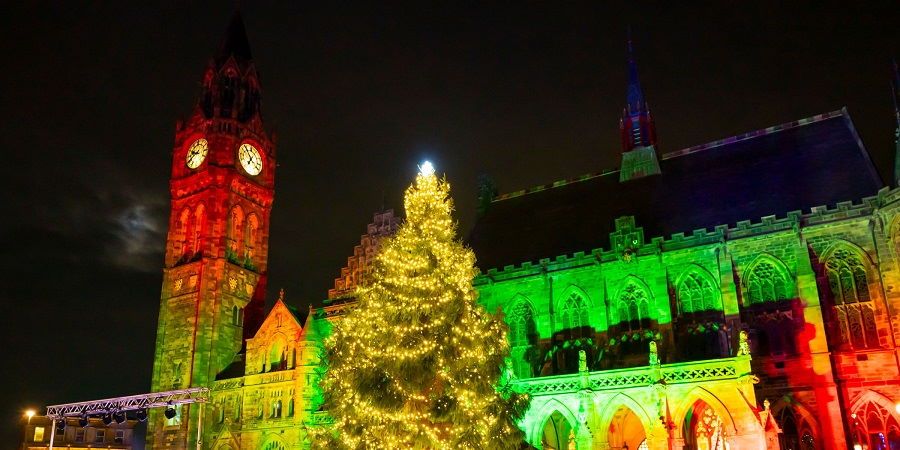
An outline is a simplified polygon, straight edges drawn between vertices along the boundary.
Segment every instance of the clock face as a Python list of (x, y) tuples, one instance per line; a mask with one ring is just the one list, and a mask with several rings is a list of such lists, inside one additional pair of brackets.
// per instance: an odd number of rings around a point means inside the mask
[(186, 164), (189, 169), (197, 169), (205, 159), (208, 153), (208, 143), (205, 139), (201, 138), (192, 143), (186, 155)]
[(262, 169), (262, 160), (259, 151), (253, 145), (246, 143), (240, 146), (238, 153), (239, 160), (243, 168), (249, 175), (254, 176), (259, 174)]

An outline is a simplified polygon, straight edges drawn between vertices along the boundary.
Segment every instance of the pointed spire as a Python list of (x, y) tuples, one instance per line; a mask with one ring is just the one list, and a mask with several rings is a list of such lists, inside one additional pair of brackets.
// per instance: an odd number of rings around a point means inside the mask
[(622, 163), (620, 173), (620, 182), (641, 178), (660, 173), (659, 163), (655, 153), (656, 137), (655, 123), (643, 94), (638, 74), (634, 53), (631, 28), (629, 25), (627, 34), (628, 82), (626, 102), (619, 125), (622, 142)]
[(211, 60), (204, 78), (204, 88), (198, 103), (198, 107), (207, 120), (213, 118), (236, 119), (243, 124), (259, 116), (260, 84), (255, 69), (244, 23), (239, 10), (235, 9), (221, 44)]
[(633, 48), (632, 32), (630, 24), (627, 29), (628, 74), (627, 107), (629, 113), (639, 112), (645, 104), (640, 82)]
[(218, 67), (227, 60), (229, 56), (234, 55), (237, 61), (241, 63), (252, 61), (252, 55), (243, 20), (237, 6), (226, 31), (225, 36), (215, 56), (215, 62)]

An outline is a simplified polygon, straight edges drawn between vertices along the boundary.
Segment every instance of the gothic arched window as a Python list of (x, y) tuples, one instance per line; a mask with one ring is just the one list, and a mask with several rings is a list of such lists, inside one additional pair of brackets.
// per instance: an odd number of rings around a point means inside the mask
[(508, 322), (510, 329), (509, 338), (511, 347), (526, 345), (530, 344), (530, 337), (536, 335), (536, 329), (532, 310), (526, 301), (520, 301), (513, 309), (509, 317)]
[(246, 229), (244, 239), (245, 240), (244, 245), (245, 258), (252, 259), (254, 255), (254, 249), (258, 241), (259, 221), (255, 214), (249, 214), (247, 220)]
[(683, 277), (677, 288), (677, 294), (681, 313), (690, 313), (713, 310), (722, 310), (721, 304), (718, 300), (718, 295), (709, 279), (696, 271), (692, 271)]
[(520, 300), (513, 308), (509, 316), (507, 321), (510, 327), (509, 338), (511, 349), (510, 357), (512, 362), (513, 370), (518, 377), (523, 378), (527, 378), (532, 377), (531, 364), (528, 358), (529, 349), (537, 335), (533, 311), (528, 302), (524, 300)]
[(229, 258), (236, 262), (240, 249), (241, 239), (242, 235), (244, 216), (242, 208), (237, 204), (230, 212), (227, 236), (228, 244)]
[(767, 261), (762, 261), (755, 265), (748, 276), (747, 280), (749, 303), (754, 304), (788, 299), (790, 296), (788, 277), (771, 262)]
[(196, 254), (202, 253), (203, 245), (202, 238), (205, 225), (205, 209), (202, 203), (197, 206), (194, 212), (191, 222), (190, 234), (186, 237), (190, 242), (190, 249)]
[(175, 225), (176, 234), (175, 241), (179, 247), (175, 249), (179, 259), (187, 259), (190, 249), (188, 234), (188, 229), (190, 225), (191, 215), (189, 209), (185, 208), (181, 213)]
[(878, 346), (878, 335), (874, 315), (874, 306), (871, 301), (867, 271), (857, 254), (845, 248), (838, 248), (828, 259), (825, 264), (825, 269), (834, 303), (834, 314), (842, 343), (850, 344), (855, 348), (872, 348)]
[(272, 404), (272, 418), (278, 418), (282, 417), (282, 404), (281, 400), (275, 400)]
[(572, 330), (581, 328), (589, 325), (589, 311), (586, 303), (582, 296), (576, 292), (572, 292), (566, 299), (561, 308), (559, 313), (560, 319), (559, 323), (561, 324), (563, 330)]
[(649, 301), (649, 296), (644, 288), (633, 282), (629, 282), (620, 293), (616, 307), (616, 309), (620, 325), (625, 327), (630, 331), (635, 331), (644, 328), (649, 328), (650, 324)]

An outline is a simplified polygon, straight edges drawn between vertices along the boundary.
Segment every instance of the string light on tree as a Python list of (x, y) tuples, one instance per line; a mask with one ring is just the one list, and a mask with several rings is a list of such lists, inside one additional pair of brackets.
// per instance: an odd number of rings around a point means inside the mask
[(371, 279), (355, 293), (359, 304), (334, 325), (332, 336), (326, 341), (328, 366), (323, 385), (326, 401), (323, 408), (336, 420), (332, 429), (319, 432), (313, 444), (322, 448), (512, 448), (522, 443), (523, 435), (515, 424), (528, 406), (528, 398), (500, 386), (502, 372), (509, 353), (506, 324), (480, 307), (472, 281), (477, 272), (474, 254), (457, 239), (448, 182), (436, 176), (433, 164), (423, 161), (414, 182), (405, 192), (404, 203), (406, 218), (394, 237), (386, 241), (375, 261)]

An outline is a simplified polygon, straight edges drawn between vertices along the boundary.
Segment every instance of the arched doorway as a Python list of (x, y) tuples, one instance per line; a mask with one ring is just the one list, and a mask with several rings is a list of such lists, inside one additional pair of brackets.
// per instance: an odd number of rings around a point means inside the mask
[(642, 445), (646, 446), (646, 435), (644, 426), (637, 415), (629, 408), (623, 405), (619, 407), (613, 415), (609, 426), (608, 435), (609, 448), (612, 450), (625, 449), (639, 449)]
[(878, 403), (871, 401), (867, 401), (857, 406), (851, 414), (851, 422), (853, 443), (861, 445), (869, 450), (900, 450), (900, 422), (894, 417), (893, 413)]
[(574, 430), (570, 423), (566, 419), (559, 411), (555, 411), (550, 415), (545, 423), (541, 440), (541, 446), (544, 449), (561, 450), (576, 450)]
[(809, 424), (803, 421), (801, 416), (798, 416), (792, 407), (786, 405), (775, 414), (776, 421), (783, 432), (779, 436), (781, 450), (818, 450), (817, 442)]
[(702, 400), (698, 400), (690, 409), (686, 415), (684, 427), (685, 433), (685, 450), (726, 450), (725, 442), (724, 423), (721, 417), (717, 414), (715, 410)]

